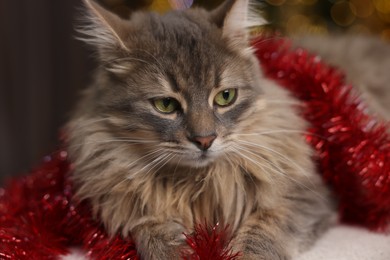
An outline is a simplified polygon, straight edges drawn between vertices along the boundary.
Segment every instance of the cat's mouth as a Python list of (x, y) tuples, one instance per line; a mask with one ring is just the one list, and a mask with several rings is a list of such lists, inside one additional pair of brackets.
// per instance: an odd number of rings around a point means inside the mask
[(203, 167), (208, 165), (209, 164), (213, 161), (214, 161), (213, 157), (212, 159), (208, 152), (201, 152), (200, 156), (199, 154), (198, 160), (194, 161), (200, 166), (198, 167)]
[(203, 168), (209, 166), (215, 162), (223, 153), (223, 148), (217, 145), (215, 145), (209, 149), (205, 150), (192, 147), (185, 147), (185, 149), (181, 149), (178, 153), (174, 153), (174, 155), (169, 162), (170, 165), (175, 166), (182, 166), (194, 168)]
[(217, 156), (218, 155), (214, 152), (210, 151), (196, 151), (198, 152), (193, 152), (188, 155), (188, 156), (189, 157), (184, 160), (183, 158), (183, 162), (188, 166), (190, 166), (196, 168), (202, 168), (208, 166), (214, 162)]
[(171, 158), (168, 163), (172, 166), (174, 167), (181, 166), (193, 168), (203, 168), (209, 166), (214, 163), (217, 158), (219, 153), (215, 151), (202, 151), (200, 150), (196, 151), (191, 149), (176, 155)]

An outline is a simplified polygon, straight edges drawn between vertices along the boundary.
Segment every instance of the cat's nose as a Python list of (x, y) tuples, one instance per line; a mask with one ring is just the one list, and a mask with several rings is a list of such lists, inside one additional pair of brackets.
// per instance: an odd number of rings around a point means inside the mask
[(214, 135), (204, 136), (195, 136), (189, 139), (199, 148), (199, 149), (204, 151), (208, 150), (211, 146), (214, 140), (216, 139), (217, 135), (213, 134)]

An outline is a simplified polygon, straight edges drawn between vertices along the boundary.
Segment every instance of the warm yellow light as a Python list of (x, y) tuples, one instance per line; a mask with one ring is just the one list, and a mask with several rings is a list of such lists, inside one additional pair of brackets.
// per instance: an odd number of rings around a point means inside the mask
[(307, 32), (311, 34), (324, 35), (328, 33), (328, 31), (327, 27), (322, 26), (318, 25), (310, 25), (309, 27), (308, 25)]
[(372, 1), (373, 0), (350, 0), (350, 8), (354, 15), (358, 16), (356, 17), (365, 18), (371, 16), (374, 12), (374, 7)]
[(303, 15), (298, 14), (296, 15), (292, 15), (288, 20), (286, 24), (286, 31), (289, 33), (302, 32), (306, 32), (308, 27), (308, 25), (310, 22), (309, 18)]
[(162, 13), (166, 12), (173, 9), (169, 1), (167, 0), (154, 0), (150, 6), (149, 8), (154, 11), (156, 11)]
[(378, 12), (386, 14), (390, 14), (390, 1), (388, 0), (373, 0), (374, 5)]
[(353, 6), (351, 6), (349, 2), (345, 1), (339, 1), (341, 2), (337, 2), (332, 6), (331, 11), (331, 16), (335, 23), (336, 23), (341, 26), (346, 26), (350, 25), (355, 21), (356, 17), (352, 11), (351, 8), (353, 8)]

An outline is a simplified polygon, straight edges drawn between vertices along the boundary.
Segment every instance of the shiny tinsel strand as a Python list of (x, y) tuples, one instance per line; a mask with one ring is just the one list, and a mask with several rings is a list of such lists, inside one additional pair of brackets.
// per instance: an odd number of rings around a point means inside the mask
[(188, 260), (206, 260), (210, 259), (217, 260), (234, 260), (239, 258), (240, 254), (239, 252), (234, 253), (229, 246), (230, 241), (231, 237), (228, 227), (222, 228), (217, 224), (214, 226), (210, 226), (206, 220), (204, 224), (199, 224), (194, 228), (194, 232), (190, 235), (186, 234), (185, 235), (187, 239), (187, 243), (193, 251), (193, 253), (188, 255), (183, 255), (183, 259)]

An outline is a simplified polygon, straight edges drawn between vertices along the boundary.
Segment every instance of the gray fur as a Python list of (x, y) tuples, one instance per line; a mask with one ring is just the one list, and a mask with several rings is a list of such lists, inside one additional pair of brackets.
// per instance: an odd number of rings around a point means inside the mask
[[(263, 76), (249, 45), (246, 22), (237, 22), (242, 28), (237, 27), (234, 21), (247, 18), (248, 0), (227, 1), (226, 5), (211, 14), (201, 9), (172, 12), (162, 16), (143, 12), (133, 14), (128, 21), (119, 19), (92, 2), (85, 0), (91, 24), (83, 29), (87, 42), (97, 48), (101, 66), (96, 73), (96, 80), (86, 92), (68, 126), (69, 136), (69, 152), (75, 166), (73, 176), (77, 189), (77, 197), (91, 201), (96, 216), (100, 218), (111, 234), (121, 232), (123, 236), (133, 236), (142, 259), (179, 259), (181, 250), (187, 250), (182, 232), (190, 233), (194, 225), (207, 219), (210, 223), (230, 224), (233, 236), (232, 245), (234, 250), (242, 252), (242, 259), (290, 259), (309, 247), (332, 223), (334, 214), (331, 199), (314, 166), (311, 149), (303, 137), (307, 125), (296, 110), (296, 102), (285, 90)], [(169, 114), (160, 113), (153, 106), (153, 100), (165, 97), (175, 98), (181, 105), (176, 112)], [(213, 99), (219, 92), (231, 88), (237, 89), (237, 98), (230, 106), (218, 107)], [(217, 136), (209, 150), (201, 149), (193, 142), (192, 137), (207, 137), (213, 134)]]

